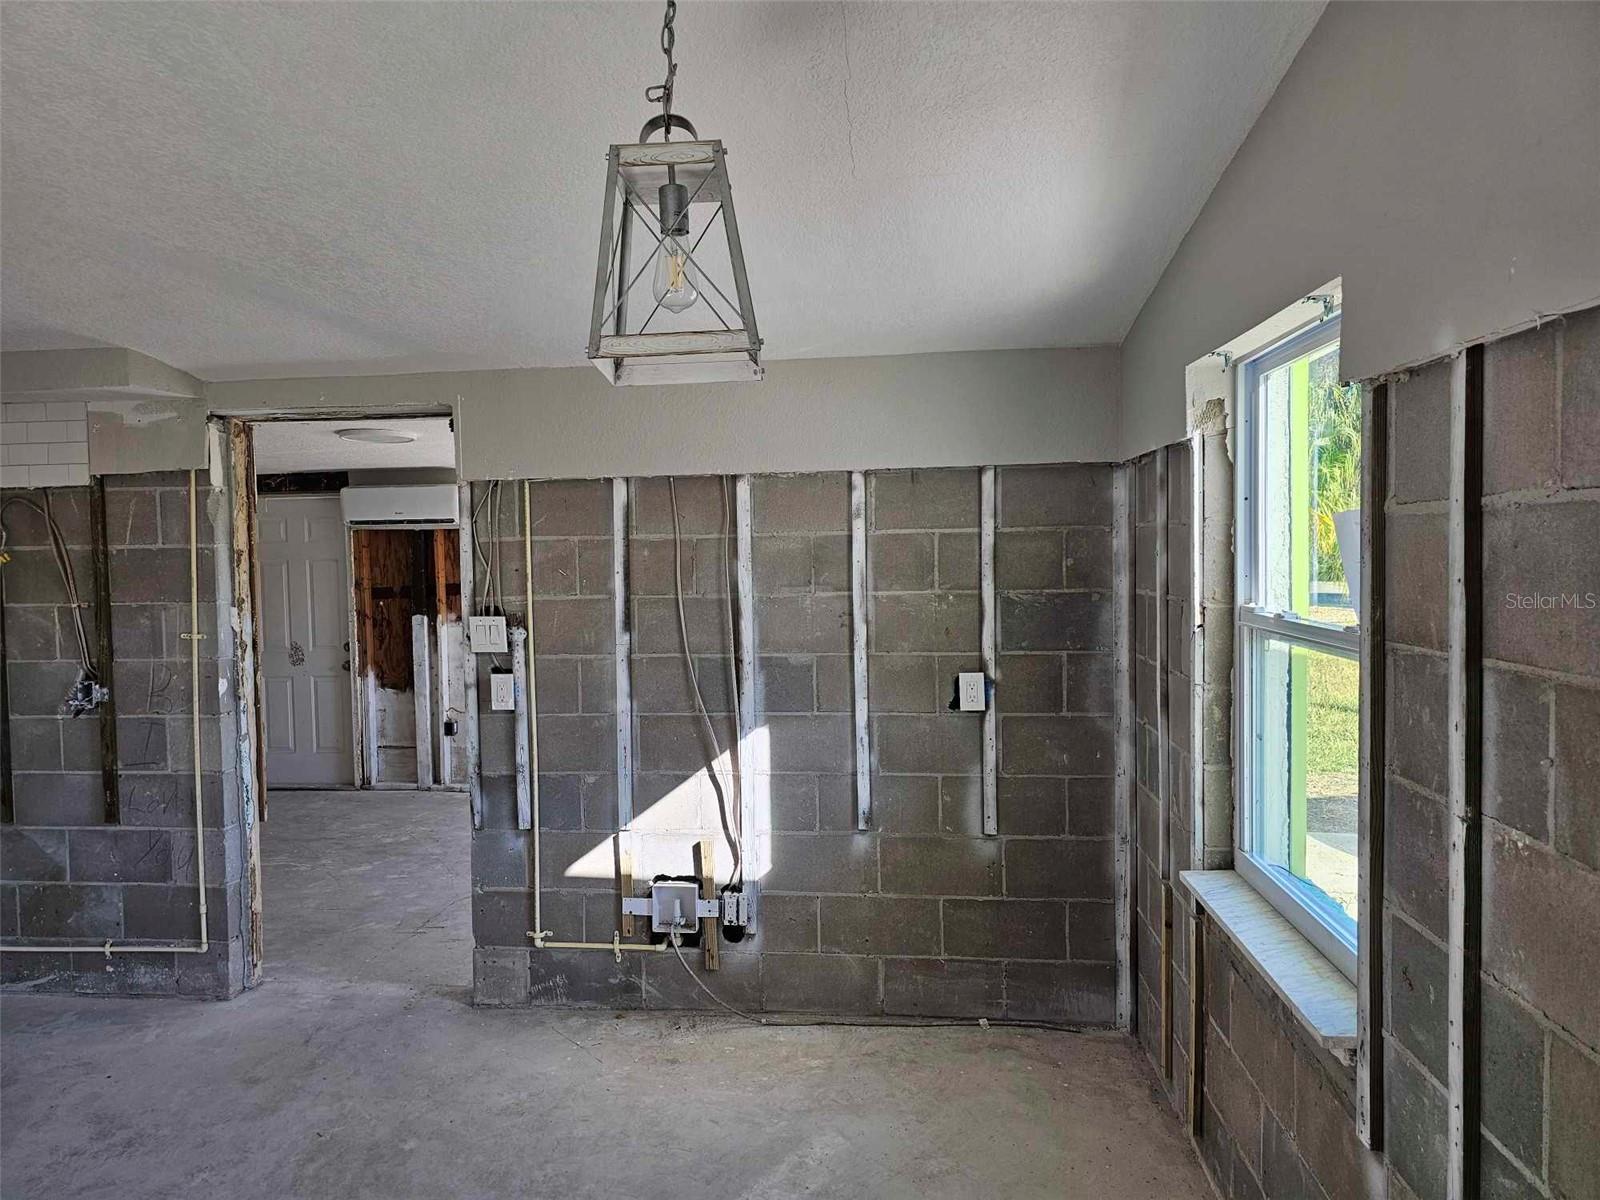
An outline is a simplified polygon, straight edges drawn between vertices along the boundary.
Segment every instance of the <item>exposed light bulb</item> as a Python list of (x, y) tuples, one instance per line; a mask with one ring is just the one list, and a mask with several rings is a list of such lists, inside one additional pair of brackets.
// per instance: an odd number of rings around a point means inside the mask
[(671, 235), (663, 237), (657, 251), (652, 283), (652, 294), (660, 306), (674, 313), (683, 311), (694, 305), (699, 299), (699, 274), (688, 253), (677, 237)]

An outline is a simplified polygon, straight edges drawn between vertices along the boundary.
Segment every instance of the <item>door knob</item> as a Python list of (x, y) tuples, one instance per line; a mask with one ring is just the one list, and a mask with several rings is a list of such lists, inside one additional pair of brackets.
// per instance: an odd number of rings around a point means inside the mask
[(341, 663), (341, 667), (344, 671), (348, 672), (350, 669), (350, 661), (347, 659)]

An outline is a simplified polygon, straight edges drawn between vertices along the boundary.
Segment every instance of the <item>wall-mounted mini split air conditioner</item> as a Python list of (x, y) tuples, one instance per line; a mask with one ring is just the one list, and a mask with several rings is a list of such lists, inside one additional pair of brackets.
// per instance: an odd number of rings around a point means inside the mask
[(459, 522), (459, 493), (455, 484), (422, 484), (386, 486), (346, 487), (339, 491), (344, 522), (353, 527), (457, 527)]

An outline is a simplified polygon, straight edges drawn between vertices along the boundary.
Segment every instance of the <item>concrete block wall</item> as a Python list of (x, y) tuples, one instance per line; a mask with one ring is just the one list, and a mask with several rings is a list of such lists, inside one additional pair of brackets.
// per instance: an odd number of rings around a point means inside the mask
[[(1600, 1163), (1594, 1148), (1595, 1113), (1600, 1112), (1600, 999), (1591, 958), (1577, 949), (1600, 922), (1600, 494), (1600, 311), (1592, 309), (1488, 345), (1484, 357), (1483, 618), (1483, 1170), (1486, 1193), (1566, 1198), (1600, 1194)], [(1418, 1004), (1411, 1049), (1418, 1070), (1410, 1093), (1438, 1096), (1443, 1064), (1423, 1032), (1444, 1029), (1443, 1012)], [(1436, 1196), (1434, 1138), (1420, 1138), (1409, 1163), (1396, 1164), (1421, 1200)], [(1413, 966), (1429, 978), (1436, 963), (1436, 912), (1426, 912)], [(1418, 779), (1412, 804), (1431, 805), (1437, 791)], [(1430, 774), (1430, 763), (1419, 761), (1412, 775)]]
[[(1179, 873), (1193, 866), (1192, 701), (1193, 600), (1191, 452), (1187, 443), (1167, 447), (1165, 533), (1167, 579), (1164, 593), (1160, 588), (1156, 542), (1162, 519), (1157, 453), (1144, 455), (1132, 465), (1134, 537), (1134, 620), (1131, 640), (1135, 693), (1135, 936), (1135, 1032), (1159, 1073), (1162, 1060), (1162, 891), (1159, 849), (1161, 810), (1159, 791), (1161, 764), (1165, 756), (1170, 797), (1169, 816), (1170, 870), (1174, 888)], [(1172, 1076), (1167, 1095), (1181, 1115), (1185, 1106), (1189, 1047), (1190, 929), (1179, 894), (1175, 894), (1172, 942)], [(1165, 656), (1159, 656), (1158, 605), (1165, 607)], [(1159, 728), (1163, 689), (1168, 714), (1165, 740)]]
[[(1481, 1187), (1485, 1197), (1568, 1200), (1600, 1194), (1593, 1125), (1600, 1106), (1600, 1002), (1584, 940), (1600, 923), (1600, 742), (1600, 497), (1600, 309), (1592, 309), (1484, 347), (1483, 642), (1483, 876), (1481, 1013)], [(1354, 1070), (1318, 1051), (1213, 926), (1207, 939), (1204, 1160), (1224, 1197), (1387, 1197), (1391, 1200), (1443, 1200), (1447, 1157), (1448, 853), (1447, 816), (1447, 519), (1450, 362), (1441, 360), (1391, 382), (1387, 531), (1388, 718), (1385, 802), (1384, 1151), (1368, 1153), (1355, 1134)]]
[[(978, 1016), (1110, 1023), (1115, 991), (1111, 831), (1112, 717), (1109, 468), (1079, 466), (1001, 470), (997, 572), (1000, 618), (1000, 837), (981, 835), (981, 716), (947, 711), (956, 671), (980, 668), (979, 471), (886, 472), (869, 475), (870, 685), (873, 746), (873, 828), (856, 831), (851, 722), (849, 475), (758, 476), (752, 482), (758, 723), (769, 736), (768, 839), (755, 933), (722, 946), (722, 969), (708, 980), (722, 997), (744, 1008), (837, 1013)], [(537, 484), (533, 506), (545, 926), (560, 940), (608, 941), (617, 927), (610, 481)], [(637, 763), (634, 790), (640, 878), (690, 872), (693, 837), (713, 836), (720, 880), (730, 869), (684, 669), (673, 587), (672, 522), (665, 479), (633, 481), (628, 554)], [(486, 828), (474, 837), (476, 996), (480, 1003), (588, 1003), (621, 1007), (710, 1006), (673, 956), (529, 950), (528, 835), (514, 830), (509, 720), (482, 713)], [(724, 493), (716, 478), (678, 480), (686, 622), (702, 690), (723, 750), (733, 736), (725, 617)], [(520, 541), (503, 546), (511, 604), (520, 611)]]
[[(229, 604), (224, 497), (200, 477), (201, 744), (204, 794), (209, 952), (203, 955), (157, 952), (107, 956), (94, 949), (103, 943), (192, 942), (198, 935), (189, 646), (188, 475), (174, 473), (107, 478), (105, 492), (113, 662), (101, 674), (109, 679), (117, 724), (118, 790), (110, 805), (103, 784), (99, 714), (68, 718), (60, 707), (78, 671), (78, 651), (65, 594), (40, 516), (16, 503), (3, 512), (11, 561), (5, 564), (5, 642), (14, 820), (0, 829), (0, 935), (6, 942), (85, 945), (81, 953), (0, 955), (5, 984), (28, 989), (226, 997), (245, 985), (241, 900), (242, 853), (237, 784), (232, 777), (232, 638), (217, 641), (217, 606)], [(89, 488), (60, 488), (50, 491), (52, 509), (71, 553), (92, 653), (103, 614), (93, 600)], [(3, 494), (39, 500), (42, 493), (7, 489)], [(218, 670), (231, 686), (219, 691)]]

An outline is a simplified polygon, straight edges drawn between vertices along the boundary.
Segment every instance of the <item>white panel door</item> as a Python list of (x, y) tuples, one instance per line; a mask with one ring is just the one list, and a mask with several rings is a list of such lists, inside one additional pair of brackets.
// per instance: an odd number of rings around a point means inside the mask
[(346, 539), (338, 496), (262, 496), (258, 506), (259, 552), (262, 580), (262, 661), (263, 665), (268, 786), (327, 786), (352, 784), (350, 660), (347, 646), (349, 591)]

